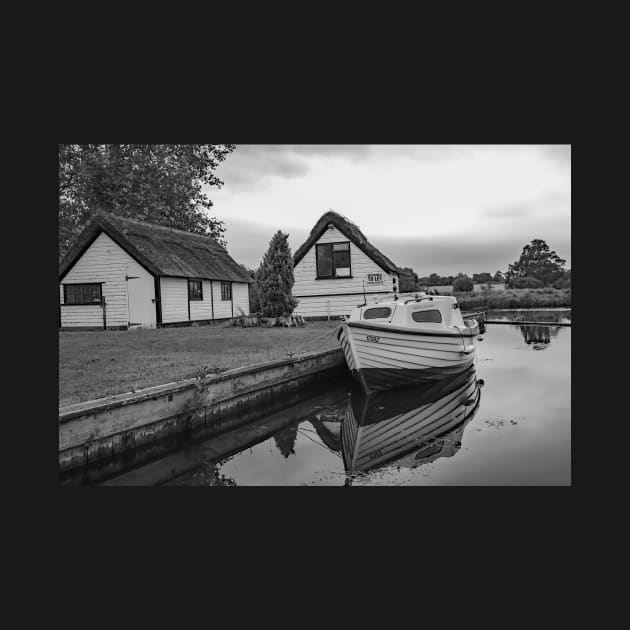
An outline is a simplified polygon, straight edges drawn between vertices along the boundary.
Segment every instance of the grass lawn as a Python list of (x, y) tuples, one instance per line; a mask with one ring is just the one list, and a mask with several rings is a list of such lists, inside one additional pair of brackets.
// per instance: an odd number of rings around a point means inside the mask
[(297, 328), (243, 328), (223, 325), (122, 331), (59, 332), (59, 405), (65, 405), (184, 379), (199, 375), (202, 368), (217, 372), (270, 360), (286, 358), (288, 352), (298, 353), (318, 351), (338, 347), (333, 331), (339, 322), (309, 322), (306, 326)]

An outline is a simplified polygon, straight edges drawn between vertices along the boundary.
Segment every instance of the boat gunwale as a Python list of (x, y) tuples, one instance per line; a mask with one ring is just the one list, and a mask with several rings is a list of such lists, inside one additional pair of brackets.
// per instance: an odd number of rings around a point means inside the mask
[(396, 326), (379, 326), (372, 324), (365, 324), (364, 322), (352, 321), (346, 321), (343, 325), (354, 328), (361, 328), (371, 330), (386, 332), (393, 332), (404, 335), (427, 336), (449, 337), (462, 338), (460, 337), (471, 338), (476, 337), (479, 333), (479, 328), (478, 324), (470, 330), (474, 332), (446, 331), (442, 332), (434, 331), (419, 331), (411, 330)]

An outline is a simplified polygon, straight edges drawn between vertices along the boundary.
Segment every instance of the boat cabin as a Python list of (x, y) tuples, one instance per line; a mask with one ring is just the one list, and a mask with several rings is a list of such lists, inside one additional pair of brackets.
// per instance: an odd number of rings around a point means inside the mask
[(369, 321), (375, 323), (386, 323), (396, 326), (413, 329), (418, 328), (425, 330), (440, 329), (457, 326), (462, 327), (466, 325), (460, 311), (456, 298), (449, 296), (428, 296), (422, 292), (413, 297), (403, 296), (397, 299), (376, 301), (354, 309), (350, 316), (349, 321)]

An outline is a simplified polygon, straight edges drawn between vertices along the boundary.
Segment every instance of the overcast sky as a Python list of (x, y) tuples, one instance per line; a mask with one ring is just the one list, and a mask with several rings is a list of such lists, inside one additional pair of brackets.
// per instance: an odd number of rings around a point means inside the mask
[(413, 268), (419, 275), (494, 272), (502, 270), (519, 257), (522, 247), (534, 238), (543, 238), (571, 267), (571, 145), (239, 145), (215, 172), (225, 183), (221, 189), (209, 188), (207, 192), (214, 203), (212, 215), (225, 221), (228, 250), (234, 259), (253, 269), (258, 266), (273, 234), (279, 229), (288, 234), (293, 253), (301, 245), (320, 216), (331, 208), (359, 225), (366, 237), (398, 266)]

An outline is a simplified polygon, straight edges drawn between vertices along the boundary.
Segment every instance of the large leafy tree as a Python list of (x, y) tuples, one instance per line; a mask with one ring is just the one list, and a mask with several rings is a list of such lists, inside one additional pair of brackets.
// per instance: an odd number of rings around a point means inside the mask
[(454, 292), (468, 292), (473, 291), (474, 287), (474, 283), (470, 277), (463, 273), (459, 273), (455, 279), (452, 286)]
[(547, 285), (563, 277), (565, 272), (564, 267), (566, 261), (560, 258), (555, 251), (551, 250), (545, 241), (541, 239), (534, 239), (529, 244), (524, 246), (519, 260), (510, 265), (506, 275), (506, 279), (509, 285), (511, 278), (532, 277)]
[(399, 282), (399, 291), (402, 293), (418, 291), (420, 287), (420, 280), (417, 274), (411, 269), (413, 268), (405, 267), (400, 269)]
[(223, 183), (214, 173), (214, 169), (235, 149), (234, 145), (100, 144), (59, 144), (59, 249), (61, 258), (92, 215), (99, 209), (121, 216), (176, 228), (199, 234), (210, 234), (225, 245), (222, 235), (225, 230), (223, 222), (205, 214), (214, 205), (203, 190), (207, 185), (220, 187)]
[(259, 304), (263, 317), (288, 317), (298, 304), (298, 300), (293, 297), (292, 292), (294, 281), (293, 260), (290, 247), (288, 243), (288, 236), (279, 231), (271, 239), (268, 250), (265, 254), (259, 268), (256, 273), (256, 282), (259, 300)]

